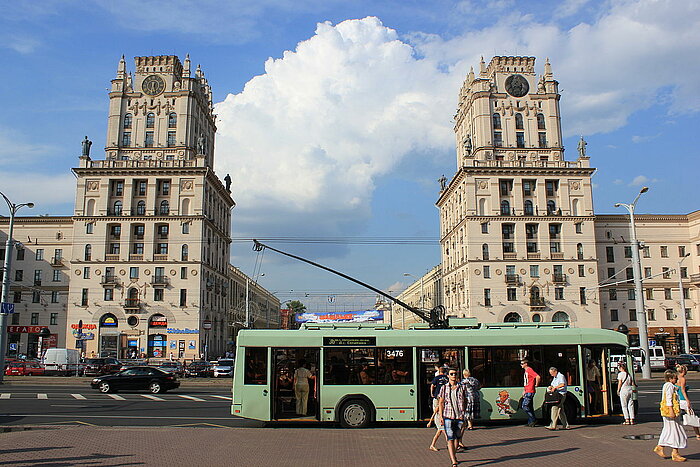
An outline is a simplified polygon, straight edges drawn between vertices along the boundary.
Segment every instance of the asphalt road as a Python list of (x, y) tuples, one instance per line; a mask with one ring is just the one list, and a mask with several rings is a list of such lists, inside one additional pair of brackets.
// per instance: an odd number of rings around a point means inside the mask
[[(0, 425), (54, 425), (58, 424), (112, 426), (215, 426), (230, 427), (263, 426), (260, 422), (245, 420), (231, 415), (231, 381), (181, 380), (183, 386), (164, 394), (152, 395), (147, 392), (119, 392), (115, 394), (103, 394), (89, 387), (89, 379), (47, 379), (35, 382), (29, 378), (0, 386)], [(640, 421), (658, 420), (658, 404), (662, 382), (659, 374), (654, 374), (654, 380), (640, 382), (638, 392)], [(691, 380), (690, 386), (699, 386)], [(693, 380), (700, 375), (690, 375)], [(598, 420), (604, 423), (609, 420)]]

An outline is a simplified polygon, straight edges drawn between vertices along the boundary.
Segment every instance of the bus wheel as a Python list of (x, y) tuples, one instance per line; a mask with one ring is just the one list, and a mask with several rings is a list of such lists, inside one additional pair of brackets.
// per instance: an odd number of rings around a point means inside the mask
[(576, 401), (573, 396), (568, 395), (563, 408), (566, 415), (569, 424), (576, 423), (579, 413), (579, 407)]
[(362, 400), (351, 400), (343, 404), (340, 414), (340, 423), (343, 428), (364, 428), (369, 425), (371, 418), (371, 412), (367, 403)]

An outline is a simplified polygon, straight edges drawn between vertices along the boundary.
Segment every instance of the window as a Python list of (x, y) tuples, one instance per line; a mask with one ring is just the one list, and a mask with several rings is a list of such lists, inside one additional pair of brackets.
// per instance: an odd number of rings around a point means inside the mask
[(646, 258), (650, 258), (650, 247), (648, 246), (644, 246), (643, 248), (642, 246), (643, 257)]
[(187, 261), (188, 259), (188, 246), (187, 244), (183, 244), (181, 250), (181, 260), (183, 261)]
[(263, 385), (267, 384), (268, 348), (246, 347), (245, 350), (245, 362), (244, 384)]
[(130, 267), (130, 273), (129, 275), (130, 279), (138, 279), (139, 277), (139, 268), (137, 267)]
[(582, 234), (582, 223), (580, 222), (576, 223), (575, 224), (575, 233), (578, 234)]
[(524, 133), (522, 132), (516, 132), (516, 147), (519, 148), (525, 148), (525, 144)]
[(630, 309), (629, 312), (629, 321), (637, 321), (636, 309)]
[(31, 320), (30, 324), (33, 325), (38, 325), (39, 323), (39, 313), (31, 313)]
[(158, 243), (157, 246), (157, 252), (156, 254), (164, 255), (168, 253), (168, 243)]
[(37, 249), (36, 252), (36, 260), (39, 261), (43, 260), (44, 258), (44, 250), (42, 249)]
[(559, 311), (554, 314), (552, 318), (552, 322), (566, 322), (566, 323), (570, 322), (570, 319), (567, 313), (560, 311)]
[(16, 313), (12, 314), (12, 319), (11, 324), (14, 325), (18, 325), (20, 322), (20, 313), (18, 312), (14, 312)]
[(146, 131), (145, 134), (144, 146), (148, 148), (153, 147), (154, 141), (154, 132), (152, 131)]
[(494, 113), (492, 117), (493, 124), (493, 128), (496, 129), (502, 129), (501, 121), (501, 117), (500, 114), (496, 113)]
[(538, 144), (539, 148), (546, 148), (547, 146), (546, 132), (538, 132)]
[(655, 310), (653, 309), (647, 309), (647, 319), (650, 321), (654, 321), (656, 320), (655, 315)]
[(608, 278), (613, 278), (615, 275), (615, 269), (613, 268), (607, 268), (607, 274)]
[(585, 277), (585, 266), (583, 265), (578, 265), (578, 273), (579, 277)]
[(513, 182), (512, 180), (500, 180), (499, 183), (499, 187), (501, 196), (508, 196), (511, 194)]
[(685, 299), (689, 299), (690, 297), (689, 292), (689, 288), (683, 288), (682, 291), (684, 300)]
[(34, 285), (41, 285), (42, 279), (42, 270), (35, 270), (34, 273)]
[(187, 290), (185, 289), (180, 289), (180, 306), (183, 307), (188, 306), (186, 305), (187, 297)]
[(502, 131), (494, 131), (494, 147), (503, 147)]
[(189, 222), (186, 222), (182, 224), (182, 233), (185, 234), (189, 234), (190, 230), (190, 226)]
[(627, 258), (632, 258), (632, 247), (630, 246), (625, 246), (624, 249), (624, 257)]
[(21, 291), (15, 291), (13, 294), (13, 303), (21, 303), (21, 298), (22, 294)]
[(520, 322), (522, 321), (522, 317), (518, 313), (514, 312), (509, 312), (504, 318), (504, 322)]
[(15, 273), (15, 281), (19, 282), (22, 281), (23, 281), (23, 270), (16, 270)]
[(94, 223), (91, 222), (86, 224), (86, 234), (93, 234), (94, 228)]
[(503, 253), (515, 253), (514, 244), (514, 236), (515, 224), (502, 224), (502, 241)]
[(118, 216), (122, 215), (122, 202), (120, 201), (115, 201), (113, 207), (115, 208), (113, 209), (114, 215)]
[(482, 254), (483, 260), (489, 260), (489, 248), (488, 244), (483, 244), (482, 247)]
[(586, 288), (584, 287), (580, 287), (579, 290), (579, 296), (581, 304), (583, 305), (587, 304), (586, 295)]
[(564, 288), (562, 287), (556, 287), (555, 290), (555, 299), (558, 300), (564, 300)]
[(113, 301), (113, 295), (114, 289), (110, 288), (105, 288), (104, 291), (104, 301)]
[(617, 300), (617, 289), (613, 288), (612, 288), (608, 290), (609, 296), (609, 300), (613, 301), (616, 300)]
[(88, 290), (90, 289), (84, 288), (82, 289), (81, 300), (81, 306), (88, 306)]
[(524, 205), (524, 215), (526, 215), (530, 216), (534, 215), (534, 211), (533, 204), (531, 200), (525, 200)]
[(484, 306), (491, 306), (491, 290), (489, 289), (484, 289)]
[(36, 290), (33, 290), (32, 293), (32, 303), (39, 303), (40, 301), (40, 292)]
[(132, 114), (128, 113), (124, 115), (123, 126), (124, 129), (131, 129), (132, 127), (132, 123), (133, 117), (132, 119)]
[(686, 319), (691, 320), (692, 318), (692, 312), (690, 308), (687, 308), (685, 309)]
[(166, 239), (168, 236), (169, 228), (170, 227), (166, 224), (162, 225), (158, 225), (157, 230), (158, 234), (161, 239)]
[(627, 296), (628, 300), (635, 300), (636, 298), (636, 292), (634, 288), (631, 288), (627, 289)]
[(515, 128), (521, 130), (524, 128), (523, 123), (523, 119), (522, 114), (518, 113), (516, 113), (515, 116)]
[(633, 280), (634, 278), (634, 271), (632, 267), (631, 266), (626, 268), (625, 267), (626, 279), (629, 280)]
[(169, 114), (168, 119), (168, 127), (171, 128), (175, 128), (177, 125), (177, 114), (173, 112)]
[(680, 270), (680, 277), (683, 278), (687, 278), (688, 276), (687, 271), (687, 267), (681, 267)]
[(652, 300), (654, 299), (653, 294), (653, 289), (651, 288), (646, 288), (645, 291), (645, 299), (648, 300)]
[(557, 196), (556, 195), (556, 194), (558, 187), (558, 182), (555, 180), (546, 180), (545, 183), (546, 196), (551, 197)]
[(662, 271), (663, 275), (662, 274), (663, 279), (670, 279), (670, 271), (668, 267), (662, 267)]
[(672, 293), (671, 288), (664, 288), (664, 298), (667, 300), (671, 300), (672, 298)]
[(119, 255), (120, 253), (120, 244), (118, 243), (110, 243), (110, 247), (109, 250), (111, 255)]
[(490, 267), (488, 266), (483, 266), (483, 276), (486, 280), (486, 278), (491, 278), (490, 273)]
[(169, 203), (167, 200), (163, 200), (160, 204), (160, 212), (159, 210), (160, 215), (165, 215), (169, 214)]
[(375, 384), (379, 385), (392, 384), (413, 384), (412, 369), (413, 365), (411, 348), (391, 348), (328, 348), (324, 353), (324, 383), (331, 385), (360, 384)]
[(489, 231), (488, 226), (488, 222), (483, 222), (485, 223), (481, 223), (481, 231), (483, 234), (487, 234)]
[(537, 124), (538, 130), (542, 130), (546, 129), (545, 123), (545, 119), (543, 114), (542, 113), (538, 113), (537, 116)]
[(130, 147), (131, 145), (131, 132), (123, 132), (122, 135), (122, 147)]
[(666, 315), (666, 319), (669, 320), (673, 320), (675, 319), (675, 315), (674, 314), (673, 309), (665, 309)]
[(518, 289), (509, 287), (508, 289), (507, 287), (507, 300), (510, 301), (517, 301), (517, 290)]
[(550, 249), (550, 253), (560, 253), (561, 249), (560, 242), (559, 242), (561, 230), (561, 224), (549, 224)]
[(528, 253), (538, 253), (538, 224), (526, 224), (526, 245)]
[(138, 224), (134, 226), (134, 235), (135, 239), (139, 240), (144, 238), (145, 228), (146, 227), (142, 224)]
[(139, 180), (136, 185), (137, 185), (137, 196), (146, 196), (147, 188), (147, 181), (143, 180)]
[(531, 196), (533, 193), (535, 189), (535, 181), (533, 180), (523, 180), (522, 185), (523, 183), (523, 195), (526, 196)]
[(57, 325), (58, 323), (58, 313), (51, 313), (50, 316), (50, 325)]
[(167, 147), (174, 147), (176, 144), (176, 132), (174, 131), (168, 131), (167, 134)]
[(170, 189), (170, 181), (168, 180), (160, 180), (159, 182), (160, 190), (159, 188), (160, 194), (165, 196), (169, 195)]
[(145, 215), (146, 211), (146, 205), (144, 201), (140, 201), (137, 203), (137, 207), (136, 211), (137, 215)]
[(113, 184), (113, 195), (116, 196), (123, 196), (124, 183), (123, 180), (116, 180), (112, 182)]
[(533, 277), (539, 277), (539, 266), (537, 265), (530, 265), (530, 276)]
[(661, 257), (668, 257), (668, 247), (666, 246), (660, 246), (660, 253)]
[(511, 215), (510, 204), (508, 200), (505, 200), (501, 201), (501, 215)]
[(24, 260), (25, 250), (24, 248), (20, 247), (17, 249), (16, 258), (18, 260)]
[(187, 267), (181, 267), (180, 270), (180, 278), (183, 279), (187, 279)]
[(51, 294), (51, 303), (58, 303), (59, 301), (59, 292), (57, 291), (52, 291)]
[(611, 309), (610, 312), (610, 317), (611, 321), (619, 321), (618, 312), (618, 310), (616, 309)]
[(614, 248), (611, 246), (607, 246), (606, 249), (606, 261), (609, 262), (613, 262), (615, 261), (614, 254)]
[(551, 200), (547, 201), (547, 213), (548, 215), (552, 215), (556, 214), (556, 204), (554, 200)]
[(651, 278), (652, 274), (652, 268), (650, 267), (645, 267), (644, 270), (644, 277), (647, 278)]
[(583, 247), (582, 243), (578, 243), (577, 246), (577, 259), (582, 260), (584, 259), (584, 254)]
[(133, 244), (132, 250), (132, 254), (137, 255), (143, 255), (144, 251), (144, 244), (140, 242), (137, 242)]
[(155, 117), (154, 113), (148, 113), (146, 119), (146, 128), (154, 128), (155, 121)]
[(162, 288), (155, 288), (154, 291), (154, 301), (163, 301), (164, 291), (164, 289)]
[(86, 244), (84, 248), (84, 261), (91, 261), (91, 255), (92, 249), (90, 244)]

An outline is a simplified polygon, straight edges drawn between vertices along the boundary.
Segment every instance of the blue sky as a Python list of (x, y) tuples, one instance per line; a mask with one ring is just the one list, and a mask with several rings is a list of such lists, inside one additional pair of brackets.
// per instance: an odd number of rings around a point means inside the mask
[[(122, 53), (132, 71), (134, 55), (189, 54), (195, 64), (200, 62), (213, 89), (218, 119), (216, 170), (221, 177), (230, 172), (237, 206), (233, 213), (233, 237), (438, 237), (437, 180), (442, 174), (451, 177), (456, 168), (452, 122), (459, 87), (470, 66), (477, 66), (481, 55), (536, 55), (538, 72), (548, 56), (562, 91), (562, 118), (568, 159), (574, 159), (577, 135), (585, 135), (595, 174), (594, 202), (597, 213), (615, 213), (614, 202), (630, 202), (643, 184), (651, 188), (637, 206), (642, 213), (686, 213), (700, 209), (694, 184), (698, 170), (699, 83), (700, 3), (691, 0), (439, 1), (185, 1), (62, 1), (14, 1), (0, 20), (0, 57), (7, 70), (0, 86), (4, 108), (0, 116), (0, 189), (17, 201), (32, 200), (37, 204), (36, 213), (70, 215), (74, 199), (74, 180), (69, 168), (76, 166), (82, 137), (92, 138), (94, 158), (104, 144), (108, 87)], [(281, 248), (337, 268), (381, 288), (399, 290), (440, 261), (438, 244), (360, 245), (334, 244), (276, 244)], [(364, 308), (372, 298), (351, 284), (268, 252), (263, 256), (259, 281), (283, 300), (300, 298), (312, 309), (330, 310)], [(248, 243), (234, 242), (231, 261), (249, 275), (254, 273), (255, 257)]]

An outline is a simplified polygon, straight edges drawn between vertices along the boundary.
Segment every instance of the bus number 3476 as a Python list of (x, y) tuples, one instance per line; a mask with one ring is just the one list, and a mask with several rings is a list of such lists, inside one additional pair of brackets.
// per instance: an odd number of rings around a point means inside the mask
[(386, 357), (388, 358), (392, 358), (403, 357), (404, 355), (404, 350), (392, 350), (388, 349), (390, 350), (386, 350)]

